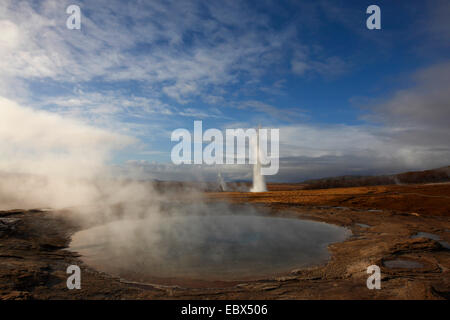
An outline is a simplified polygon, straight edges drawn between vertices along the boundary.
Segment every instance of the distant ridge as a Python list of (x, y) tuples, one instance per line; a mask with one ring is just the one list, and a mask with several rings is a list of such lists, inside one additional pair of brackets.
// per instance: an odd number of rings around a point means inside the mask
[(342, 176), (318, 179), (307, 180), (302, 182), (304, 185), (304, 189), (321, 189), (345, 187), (374, 186), (379, 185), (406, 184), (434, 183), (445, 182), (450, 182), (450, 166), (421, 171), (414, 171), (391, 175), (371, 176)]

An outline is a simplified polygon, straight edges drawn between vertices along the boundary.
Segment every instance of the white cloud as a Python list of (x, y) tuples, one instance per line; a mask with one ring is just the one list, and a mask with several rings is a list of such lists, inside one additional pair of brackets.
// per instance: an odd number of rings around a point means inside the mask
[[(266, 176), (268, 181), (287, 182), (299, 182), (305, 179), (349, 174), (358, 175), (395, 173), (410, 170), (426, 169), (448, 165), (450, 161), (450, 148), (443, 148), (438, 140), (435, 144), (423, 145), (419, 142), (405, 142), (402, 136), (398, 136), (398, 128), (383, 126), (357, 125), (303, 125), (280, 126), (280, 171), (276, 176)], [(131, 161), (127, 165), (132, 167), (135, 172), (139, 172), (140, 176), (163, 180), (204, 180), (215, 181), (220, 170), (227, 180), (250, 180), (252, 170), (250, 165), (189, 165), (177, 166), (173, 164), (168, 164)], [(248, 124), (238, 124), (243, 128), (247, 128)]]
[(260, 101), (252, 100), (247, 100), (249, 101), (244, 101), (236, 103), (235, 107), (242, 109), (251, 109), (269, 115), (273, 119), (277, 119), (289, 122), (294, 122), (306, 118), (306, 114), (302, 109), (298, 108), (289, 108), (291, 109), (284, 108), (280, 113), (280, 109), (272, 105)]
[[(409, 88), (394, 91), (391, 96), (370, 106), (371, 113), (364, 117), (371, 122), (357, 125), (309, 124), (284, 125), (280, 127), (280, 170), (277, 175), (266, 177), (270, 181), (299, 181), (312, 178), (350, 174), (383, 174), (440, 167), (450, 164), (450, 134), (448, 123), (450, 109), (448, 104), (450, 100), (450, 63), (446, 62), (421, 69), (411, 76), (413, 82)], [(192, 172), (205, 171), (203, 177), (214, 180), (216, 171), (221, 170), (228, 179), (250, 178), (251, 167), (247, 166), (184, 167), (185, 173), (179, 168), (169, 165), (162, 167), (158, 165), (143, 166), (156, 177), (163, 178), (167, 171), (172, 170), (185, 179), (195, 177)], [(243, 122), (226, 124), (226, 128), (247, 128), (252, 126)], [(250, 103), (247, 107), (265, 107), (255, 103)]]
[[(7, 0), (0, 10), (0, 25), (2, 29), (0, 52), (2, 57), (0, 61), (1, 78), (29, 81), (44, 79), (67, 83), (79, 83), (95, 79), (108, 82), (135, 80), (143, 83), (154, 91), (163, 92), (180, 103), (187, 103), (193, 98), (199, 97), (209, 102), (225, 94), (213, 88), (240, 82), (245, 78), (250, 79), (271, 71), (273, 66), (277, 66), (296, 36), (296, 31), (291, 27), (281, 30), (275, 30), (269, 27), (267, 15), (249, 9), (245, 3), (206, 3), (194, 1), (180, 3), (176, 1), (156, 1), (141, 3), (137, 7), (117, 1), (101, 1), (91, 2), (81, 2), (82, 18), (82, 30), (68, 30), (65, 25), (67, 1), (53, 1), (47, 0), (32, 4), (26, 1), (15, 1)], [(324, 56), (324, 62), (317, 69), (329, 64)], [(314, 66), (307, 68), (315, 70)]]
[(400, 141), (405, 145), (412, 145), (427, 148), (437, 148), (449, 150), (450, 133), (448, 123), (450, 116), (450, 110), (449, 106), (450, 96), (450, 62), (447, 62), (436, 64), (418, 71), (411, 76), (413, 83), (407, 89), (397, 90), (387, 99), (373, 103), (370, 107), (370, 113), (364, 117), (366, 120), (379, 122), (394, 130), (391, 134), (396, 139)]

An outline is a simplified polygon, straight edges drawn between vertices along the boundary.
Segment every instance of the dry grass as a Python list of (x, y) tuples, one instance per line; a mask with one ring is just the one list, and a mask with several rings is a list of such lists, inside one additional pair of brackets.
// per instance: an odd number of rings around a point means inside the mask
[(323, 189), (315, 190), (299, 190), (297, 185), (286, 185), (280, 188), (280, 184), (274, 185), (269, 185), (269, 192), (261, 193), (244, 193), (238, 192), (206, 193), (212, 199), (227, 199), (233, 202), (245, 203), (257, 203), (314, 206), (336, 206), (351, 207), (365, 209), (373, 209), (390, 210), (408, 213), (417, 213), (421, 215), (450, 216), (450, 183), (441, 183), (439, 184), (430, 184), (408, 185), (401, 186), (397, 185), (342, 188)]

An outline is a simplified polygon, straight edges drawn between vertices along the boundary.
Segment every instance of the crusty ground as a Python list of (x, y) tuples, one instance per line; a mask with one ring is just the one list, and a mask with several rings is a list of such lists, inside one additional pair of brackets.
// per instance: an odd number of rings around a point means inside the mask
[[(0, 227), (0, 299), (448, 299), (450, 295), (450, 251), (444, 248), (436, 241), (424, 238), (410, 239), (418, 231), (434, 233), (450, 244), (450, 184), (434, 184), (430, 185), (362, 187), (319, 190), (299, 190), (298, 185), (272, 186), (274, 191), (256, 194), (244, 193), (207, 193), (209, 201), (227, 201), (252, 204), (269, 208), (273, 215), (285, 215), (322, 221), (348, 227), (354, 234), (346, 241), (330, 245), (331, 258), (327, 264), (306, 269), (295, 270), (283, 277), (244, 283), (224, 288), (185, 288), (131, 283), (94, 270), (83, 263), (78, 255), (67, 250), (71, 235), (81, 227), (59, 212), (26, 211), (20, 210), (0, 212), (0, 220), (6, 218), (3, 229)], [(72, 264), (78, 264), (82, 270), (82, 290), (68, 290), (66, 286), (66, 267)], [(383, 266), (383, 261), (399, 257), (420, 262), (425, 267), (416, 269), (389, 269)], [(370, 290), (366, 287), (367, 267), (373, 264), (380, 266), (382, 274), (381, 290)], [(370, 228), (359, 227), (356, 223), (368, 224)]]

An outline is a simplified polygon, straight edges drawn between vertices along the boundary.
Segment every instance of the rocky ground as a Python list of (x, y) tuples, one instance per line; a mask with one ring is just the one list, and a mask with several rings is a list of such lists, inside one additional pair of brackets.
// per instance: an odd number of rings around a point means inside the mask
[[(428, 185), (367, 187), (319, 190), (295, 190), (286, 186), (275, 186), (271, 192), (258, 194), (240, 193), (208, 193), (209, 201), (228, 201), (240, 203), (251, 203), (270, 208), (273, 215), (287, 215), (332, 223), (350, 228), (354, 234), (347, 241), (333, 244), (329, 247), (332, 256), (327, 264), (307, 269), (294, 270), (285, 276), (272, 279), (244, 283), (221, 289), (168, 287), (147, 284), (131, 283), (94, 270), (82, 262), (77, 254), (67, 250), (71, 235), (81, 227), (60, 213), (35, 210), (28, 211), (18, 210), (0, 212), (0, 299), (237, 299), (450, 299), (450, 251), (444, 242), (450, 243), (450, 184), (433, 184)], [(66, 268), (72, 264), (80, 265), (82, 272), (82, 290), (68, 290), (66, 284)], [(382, 277), (381, 290), (369, 290), (366, 285), (367, 267), (374, 264), (380, 266)], [(394, 259), (421, 262), (422, 268), (386, 268), (385, 262)], [(427, 232), (441, 237), (439, 241), (426, 238), (409, 238), (418, 232)]]

